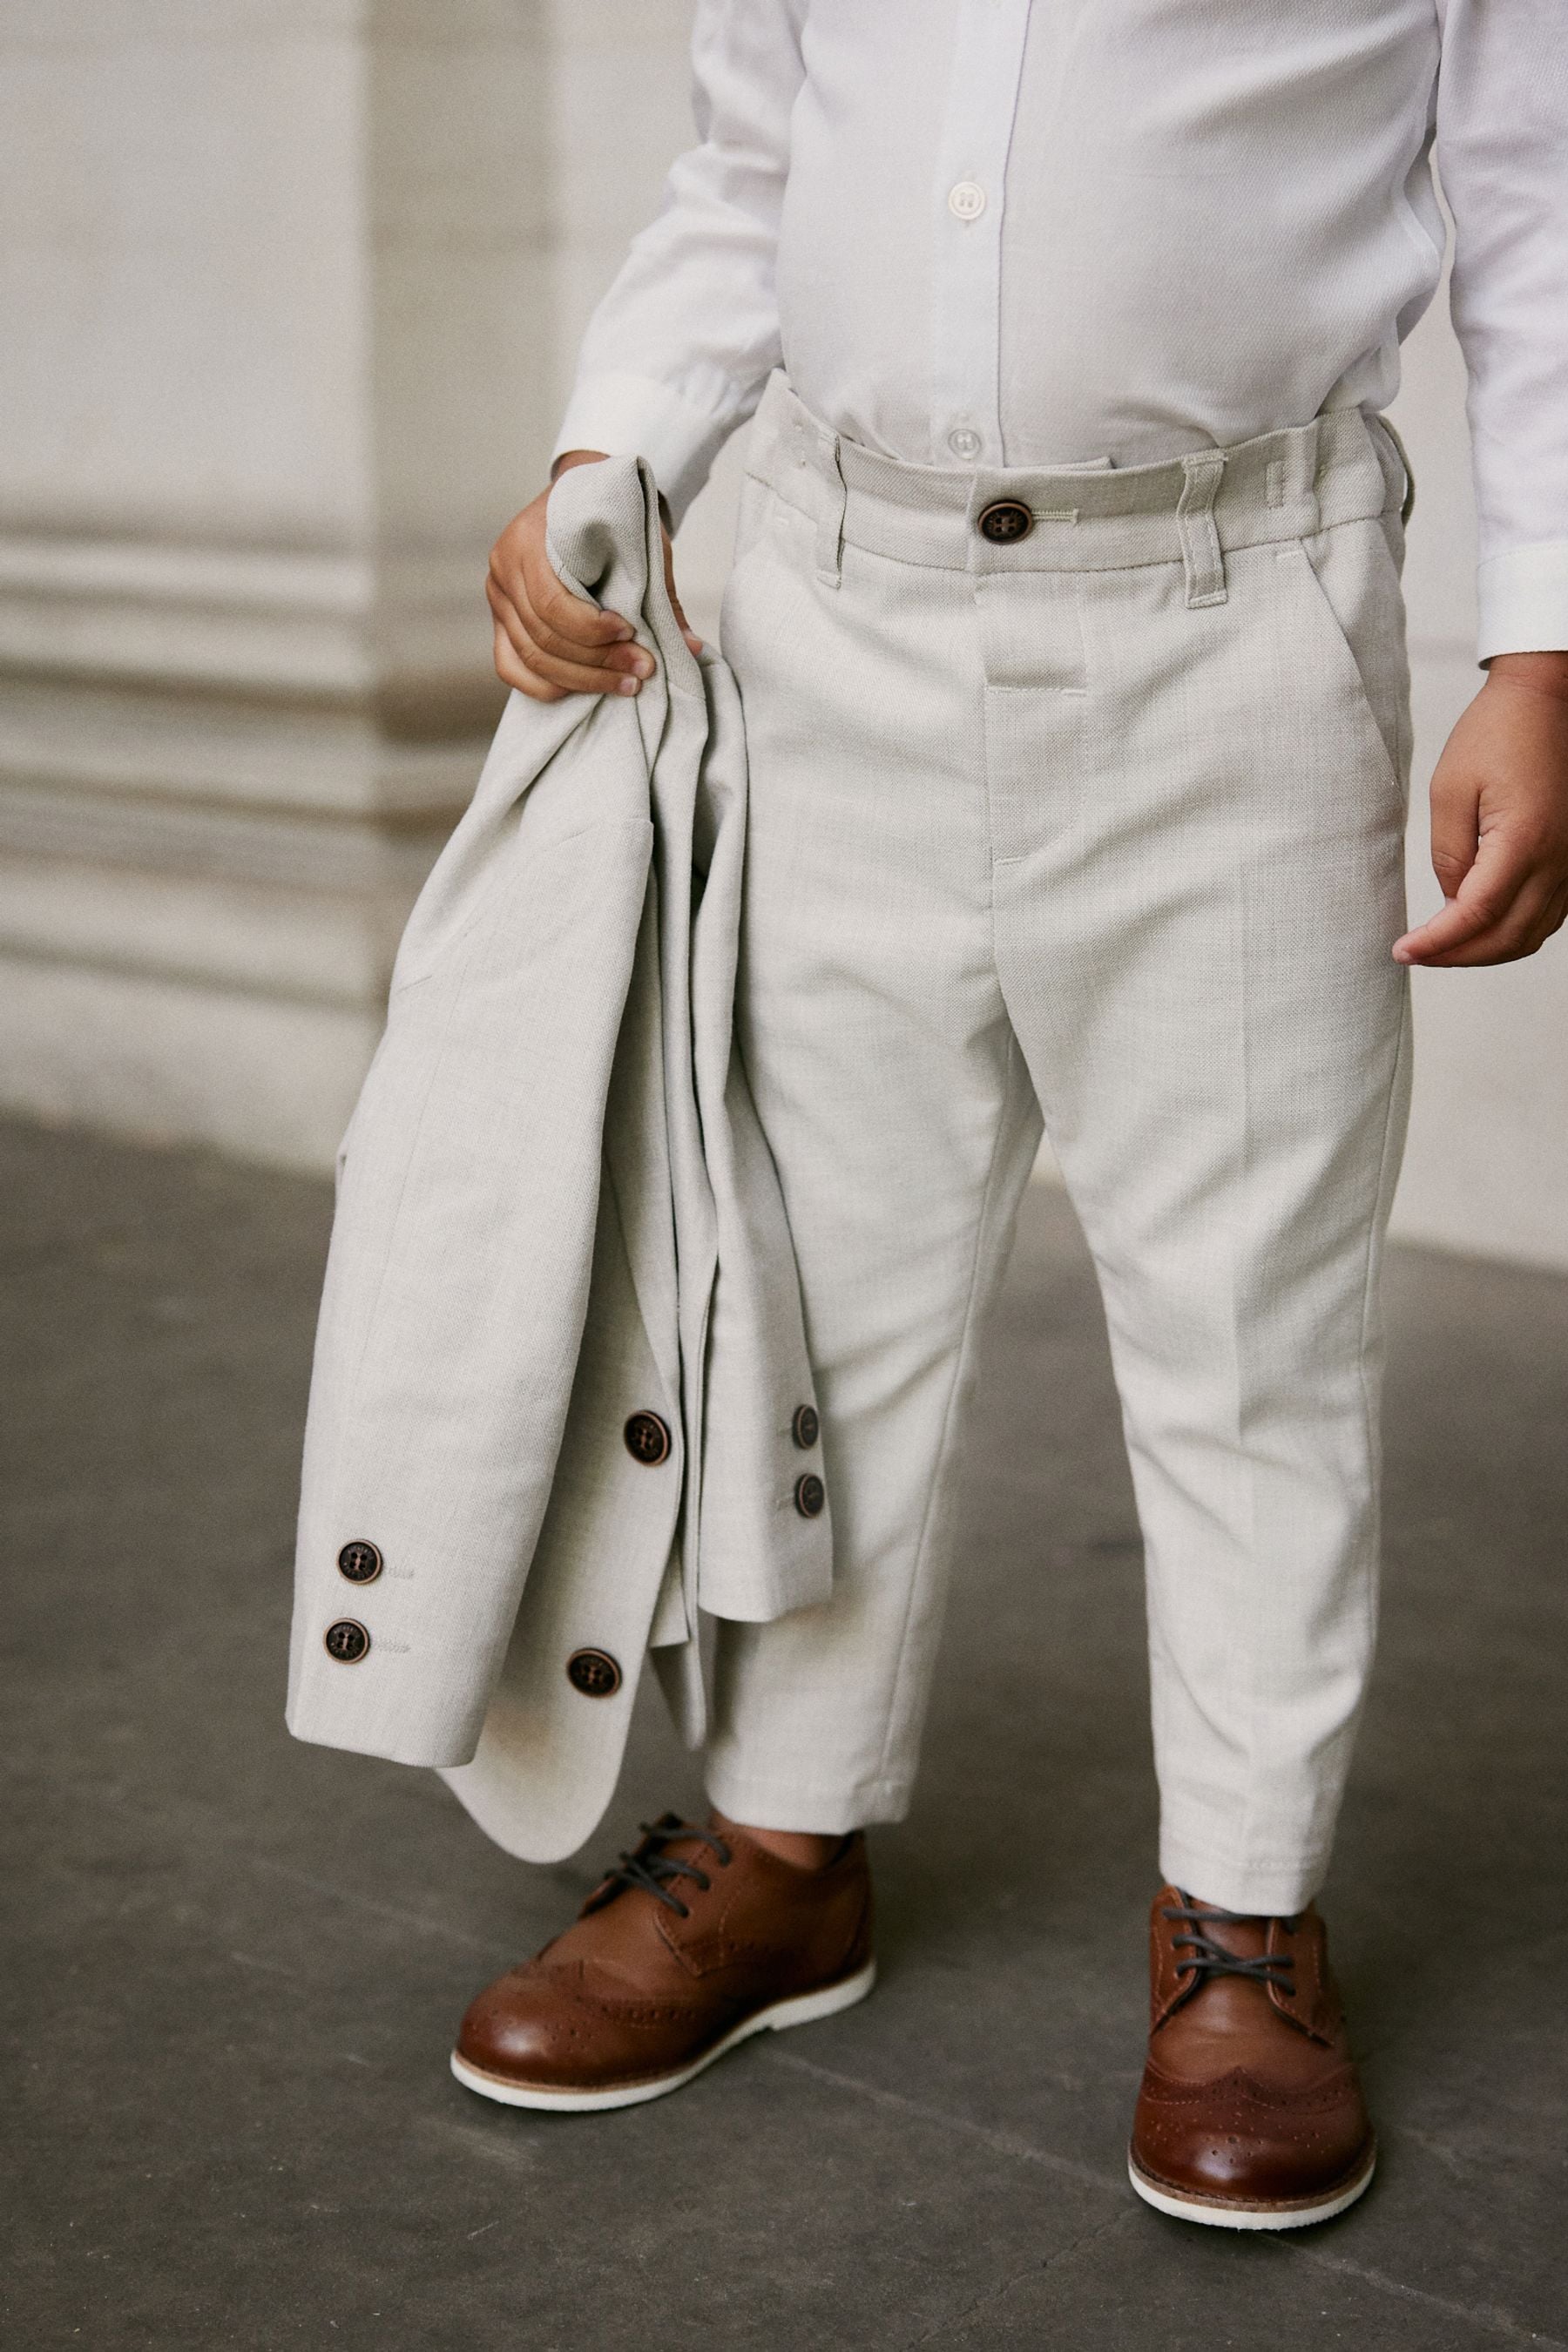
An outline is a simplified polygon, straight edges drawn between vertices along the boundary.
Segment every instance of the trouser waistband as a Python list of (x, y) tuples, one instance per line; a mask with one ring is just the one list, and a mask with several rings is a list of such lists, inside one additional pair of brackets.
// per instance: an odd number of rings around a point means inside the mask
[(1183, 564), (1190, 605), (1226, 601), (1225, 554), (1229, 551), (1305, 537), (1339, 524), (1409, 509), (1411, 484), (1403, 448), (1386, 418), (1352, 407), (1325, 411), (1305, 424), (1161, 463), (1124, 467), (927, 467), (887, 457), (831, 428), (804, 404), (777, 369), (764, 386), (748, 446), (745, 469), (816, 522), (818, 578), (837, 586), (846, 544), (909, 563), (984, 573), (1017, 570), (1108, 571), (1169, 563)]

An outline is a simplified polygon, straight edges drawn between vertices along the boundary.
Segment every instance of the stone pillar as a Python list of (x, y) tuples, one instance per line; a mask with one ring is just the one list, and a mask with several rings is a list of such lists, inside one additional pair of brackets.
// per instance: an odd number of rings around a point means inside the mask
[(472, 783), (499, 707), (481, 583), (486, 550), (500, 522), (539, 486), (559, 399), (550, 260), (551, 16), (539, 0), (12, 0), (0, 30), (0, 201), (9, 223), (0, 268), (0, 1099), (10, 1107), (313, 1168), (328, 1165), (381, 1024), (390, 960), (410, 898)]

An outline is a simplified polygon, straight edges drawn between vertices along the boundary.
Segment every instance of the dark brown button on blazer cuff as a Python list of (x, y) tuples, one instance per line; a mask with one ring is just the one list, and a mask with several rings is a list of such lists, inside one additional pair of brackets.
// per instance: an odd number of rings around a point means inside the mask
[(795, 1507), (802, 1517), (810, 1518), (818, 1516), (825, 1507), (826, 1492), (822, 1480), (815, 1475), (809, 1473), (801, 1476), (795, 1484)]

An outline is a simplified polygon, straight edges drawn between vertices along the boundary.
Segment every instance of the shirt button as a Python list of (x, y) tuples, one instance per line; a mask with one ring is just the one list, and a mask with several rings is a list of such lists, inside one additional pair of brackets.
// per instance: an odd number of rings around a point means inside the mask
[(371, 1638), (365, 1627), (355, 1620), (338, 1620), (327, 1629), (323, 1638), (326, 1650), (332, 1658), (341, 1663), (356, 1663), (363, 1659), (371, 1648)]
[(641, 1411), (630, 1415), (624, 1427), (624, 1441), (628, 1451), (637, 1461), (647, 1466), (658, 1466), (667, 1459), (671, 1450), (670, 1431), (662, 1418), (652, 1412)]
[(948, 446), (951, 451), (962, 459), (972, 460), (981, 453), (982, 442), (980, 435), (971, 427), (962, 426), (954, 429), (948, 436)]
[(950, 191), (948, 204), (951, 210), (960, 220), (968, 221), (977, 218), (985, 207), (986, 198), (984, 189), (973, 181), (964, 180), (956, 184)]

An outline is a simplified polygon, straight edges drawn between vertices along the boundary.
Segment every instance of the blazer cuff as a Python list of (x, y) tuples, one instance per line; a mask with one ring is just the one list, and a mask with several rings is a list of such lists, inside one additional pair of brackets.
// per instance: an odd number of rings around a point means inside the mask
[(563, 452), (582, 447), (612, 455), (637, 454), (647, 458), (669, 509), (672, 535), (704, 483), (720, 449), (740, 420), (738, 415), (717, 415), (698, 406), (660, 380), (623, 372), (601, 372), (581, 378), (574, 389), (550, 455), (551, 466)]
[(1498, 654), (1531, 651), (1568, 651), (1568, 539), (1509, 549), (1487, 559), (1478, 567), (1479, 616), (1478, 660), (1484, 662)]

